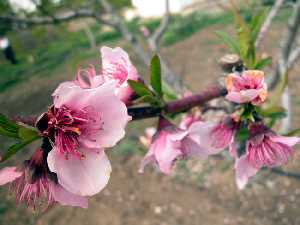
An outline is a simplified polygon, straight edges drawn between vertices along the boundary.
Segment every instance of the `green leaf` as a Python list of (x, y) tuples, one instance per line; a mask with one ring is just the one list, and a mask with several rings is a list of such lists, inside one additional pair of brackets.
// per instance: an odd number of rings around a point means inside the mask
[(222, 40), (227, 47), (235, 53), (238, 54), (240, 54), (240, 49), (237, 41), (230, 37), (227, 33), (221, 31), (217, 31), (214, 33), (216, 33), (218, 37)]
[(138, 96), (142, 97), (148, 95), (153, 96), (153, 94), (151, 90), (144, 84), (143, 83), (132, 80), (128, 80), (128, 83), (130, 86), (135, 92)]
[(299, 136), (300, 134), (300, 128), (298, 128), (296, 129), (291, 131), (284, 135), (287, 136)]
[(0, 128), (0, 135), (13, 138), (18, 138), (19, 137), (17, 132), (13, 132), (9, 131), (6, 130), (1, 127)]
[(0, 127), (1, 127), (3, 131), (4, 130), (12, 134), (17, 134), (18, 132), (18, 130), (19, 126), (14, 122), (8, 119), (5, 115), (1, 114), (0, 115)]
[(267, 66), (271, 64), (272, 64), (272, 59), (271, 57), (267, 57), (267, 58), (260, 59), (256, 64), (255, 67), (255, 69), (262, 69)]
[(262, 116), (265, 117), (267, 117), (275, 119), (282, 118), (286, 116), (286, 111), (283, 107), (279, 106), (273, 106), (269, 107), (264, 109), (265, 108), (257, 108), (258, 113)]
[(161, 66), (159, 57), (160, 56), (156, 55), (151, 59), (151, 66), (150, 64), (151, 74), (151, 85), (153, 89), (156, 93), (157, 95), (161, 97), (163, 95), (162, 88), (161, 70)]
[(145, 95), (135, 100), (134, 101), (135, 104), (144, 103), (148, 103), (152, 105), (156, 106), (160, 105), (160, 100), (153, 96), (147, 95)]
[(175, 90), (172, 90), (174, 89), (167, 84), (168, 83), (163, 82), (162, 84), (163, 94), (164, 92), (164, 97), (166, 101), (170, 101), (177, 100), (178, 98), (177, 94)]
[(39, 136), (33, 136), (35, 137), (31, 137), (31, 138), (24, 141), (22, 141), (11, 146), (5, 153), (1, 158), (1, 162), (5, 161), (15, 154), (20, 150), (26, 146), (27, 145), (40, 138)]
[(39, 135), (36, 129), (35, 129), (31, 127), (27, 127), (23, 126), (19, 128), (18, 134), (19, 138), (20, 138), (24, 141), (29, 140), (35, 137), (38, 137)]
[(255, 42), (259, 33), (261, 29), (261, 27), (264, 22), (267, 15), (267, 10), (265, 9), (261, 9), (251, 20), (250, 25), (252, 36), (253, 41)]
[(249, 135), (249, 131), (247, 127), (241, 127), (243, 128), (239, 129), (236, 135), (236, 140), (239, 142), (243, 142), (249, 139), (250, 133)]

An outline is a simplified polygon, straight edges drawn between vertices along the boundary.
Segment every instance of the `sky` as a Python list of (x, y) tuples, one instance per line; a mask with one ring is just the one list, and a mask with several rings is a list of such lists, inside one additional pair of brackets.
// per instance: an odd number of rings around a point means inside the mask
[[(160, 16), (164, 14), (165, 10), (165, 0), (132, 0), (132, 3), (136, 8), (138, 12), (141, 16), (146, 17)], [(169, 0), (170, 4), (170, 11), (173, 12), (178, 12), (185, 6), (193, 2), (193, 0)]]
[(35, 10), (36, 7), (35, 6), (30, 0), (9, 0), (10, 3), (13, 7), (15, 11), (24, 10), (31, 12)]
[[(165, 0), (132, 0), (132, 2), (137, 11), (140, 16), (145, 17), (151, 17), (160, 16), (164, 14), (165, 10)], [(20, 10), (20, 9), (24, 10), (33, 11), (35, 10), (35, 7), (33, 3), (29, 0), (9, 0), (12, 5), (14, 6), (15, 10)], [(183, 7), (193, 2), (193, 0), (169, 0), (170, 2), (170, 11), (173, 12), (179, 12), (182, 8)]]

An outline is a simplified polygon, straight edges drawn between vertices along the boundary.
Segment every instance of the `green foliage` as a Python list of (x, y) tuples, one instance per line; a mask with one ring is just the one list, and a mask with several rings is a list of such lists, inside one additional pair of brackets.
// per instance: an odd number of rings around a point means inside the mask
[(168, 31), (164, 34), (163, 41), (163, 45), (167, 46), (171, 45), (188, 37), (202, 29), (213, 25), (218, 24), (226, 25), (231, 23), (233, 19), (232, 15), (228, 13), (223, 13), (214, 15), (206, 13), (200, 12), (196, 12), (184, 16), (178, 15), (172, 17), (171, 22), (168, 28)]
[(235, 137), (237, 142), (244, 142), (248, 140), (250, 135), (249, 132), (249, 131), (248, 127), (244, 126), (245, 127), (240, 128), (236, 134), (236, 136)]
[(18, 125), (13, 122), (7, 118), (7, 117), (2, 114), (0, 114), (0, 135), (11, 137), (17, 138), (18, 136), (18, 129), (19, 129)]
[(161, 68), (160, 60), (158, 56), (158, 55), (155, 55), (151, 60), (150, 68), (151, 72), (151, 86), (155, 92), (160, 98), (163, 96), (162, 87)]
[(15, 144), (14, 144), (11, 146), (9, 148), (1, 158), (1, 162), (5, 161), (10, 158), (27, 145), (40, 138), (39, 136), (33, 136), (27, 139), (22, 140)]
[(163, 80), (162, 83), (162, 88), (164, 96), (164, 100), (169, 101), (175, 100), (178, 99), (178, 96), (175, 90), (166, 83)]
[(228, 34), (221, 32), (217, 32), (217, 34), (221, 39), (228, 47), (233, 53), (239, 54), (248, 69), (261, 69), (268, 65), (272, 62), (270, 58), (259, 58), (257, 54), (255, 44), (262, 25), (265, 19), (267, 14), (267, 10), (265, 9), (258, 10), (257, 12), (253, 9), (254, 13), (250, 14), (247, 20), (238, 9), (234, 8), (233, 7), (233, 11), (236, 25), (237, 35), (237, 39), (232, 38)]
[(219, 38), (228, 46), (231, 51), (237, 54), (240, 54), (240, 48), (238, 44), (237, 40), (236, 40), (230, 36), (226, 33), (221, 31), (217, 31), (216, 33)]
[(263, 58), (258, 60), (254, 68), (255, 69), (262, 69), (267, 66), (272, 64), (272, 58), (270, 57), (266, 57), (268, 58)]
[(146, 96), (154, 96), (153, 92), (144, 84), (140, 82), (133, 80), (128, 80), (128, 82), (130, 86), (135, 92), (135, 93), (141, 97)]
[(264, 108), (257, 108), (258, 113), (262, 116), (265, 117), (274, 119), (278, 119), (282, 118), (286, 116), (286, 112), (284, 108), (280, 106), (270, 106), (272, 107)]
[(18, 124), (10, 120), (5, 116), (2, 114), (0, 114), (0, 135), (8, 137), (11, 137), (17, 140), (17, 143), (16, 143), (9, 147), (9, 148), (0, 159), (1, 161), (2, 162), (8, 159), (19, 151), (27, 145), (40, 138), (40, 137), (36, 129), (24, 125)]

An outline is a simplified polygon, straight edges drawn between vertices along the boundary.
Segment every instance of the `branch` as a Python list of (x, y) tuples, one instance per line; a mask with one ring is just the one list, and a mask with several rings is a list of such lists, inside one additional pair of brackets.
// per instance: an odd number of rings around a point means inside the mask
[(280, 76), (284, 75), (289, 69), (289, 65), (292, 65), (289, 63), (290, 57), (290, 53), (293, 45), (295, 41), (300, 22), (300, 1), (298, 0), (296, 4), (294, 6), (294, 11), (288, 22), (288, 29), (286, 33), (283, 37), (281, 41), (281, 47), (280, 54), (275, 71), (274, 72), (268, 81), (268, 86), (271, 90), (275, 88), (280, 79)]
[(288, 63), (288, 68), (291, 69), (292, 69), (295, 64), (300, 57), (300, 46), (297, 46), (290, 54), (289, 60)]
[(184, 112), (193, 108), (194, 107), (202, 105), (213, 99), (226, 95), (227, 92), (226, 89), (220, 86), (211, 86), (204, 91), (198, 94), (190, 96), (177, 100), (168, 103), (162, 108), (155, 108), (150, 106), (142, 107), (136, 107), (128, 108), (128, 114), (132, 116), (134, 121), (135, 120), (144, 119), (149, 118), (156, 117), (162, 114), (163, 112), (168, 113), (177, 113)]
[(271, 172), (281, 176), (283, 176), (295, 179), (299, 181), (300, 179), (300, 174), (291, 172), (287, 172), (282, 170), (278, 168), (273, 168), (269, 170), (271, 171)]
[(156, 52), (157, 51), (159, 47), (159, 43), (165, 32), (166, 31), (170, 21), (170, 13), (169, 4), (169, 0), (165, 0), (165, 12), (164, 17), (163, 17), (159, 26), (153, 33), (149, 39), (148, 38), (149, 45), (152, 51)]
[(276, 0), (275, 4), (274, 4), (269, 13), (261, 28), (260, 32), (258, 36), (255, 45), (257, 49), (258, 47), (263, 40), (267, 34), (273, 20), (279, 11), (284, 2), (284, 0)]
[[(146, 65), (149, 65), (151, 57), (143, 48), (141, 44), (138, 40), (128, 29), (124, 23), (124, 19), (120, 17), (109, 2), (110, 1), (104, 0), (97, 0), (102, 6), (107, 14), (112, 16), (111, 17), (111, 22), (110, 22), (112, 27), (119, 31), (128, 42), (131, 43), (134, 50), (136, 52)], [(98, 18), (96, 19), (100, 19), (102, 17)]]
[(5, 16), (0, 16), (0, 22), (8, 23), (12, 23), (25, 24), (29, 26), (38, 25), (54, 24), (66, 22), (76, 19), (80, 18), (84, 18), (95, 17), (95, 15), (91, 10), (85, 9), (77, 9), (79, 10), (71, 11), (66, 11), (56, 15), (50, 16), (41, 17), (23, 18), (9, 15)]

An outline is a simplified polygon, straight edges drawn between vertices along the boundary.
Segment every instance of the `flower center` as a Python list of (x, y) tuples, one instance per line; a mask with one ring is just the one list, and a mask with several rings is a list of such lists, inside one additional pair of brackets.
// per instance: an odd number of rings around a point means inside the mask
[(92, 120), (89, 116), (89, 113), (87, 109), (75, 110), (70, 110), (67, 106), (63, 106), (59, 108), (52, 107), (48, 113), (48, 134), (54, 136), (55, 144), (61, 153), (67, 158), (70, 153), (80, 158), (83, 156), (78, 150), (79, 143), (78, 139), (81, 134), (85, 130), (85, 126)]

